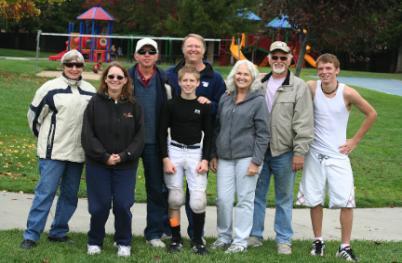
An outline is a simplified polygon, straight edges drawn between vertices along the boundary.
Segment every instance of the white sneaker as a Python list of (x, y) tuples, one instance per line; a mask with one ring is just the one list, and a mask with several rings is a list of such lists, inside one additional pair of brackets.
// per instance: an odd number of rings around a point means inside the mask
[(248, 247), (259, 247), (263, 245), (262, 240), (259, 238), (254, 236), (250, 236), (248, 239), (247, 243)]
[(87, 254), (90, 255), (94, 255), (99, 254), (101, 253), (101, 249), (100, 246), (96, 245), (89, 245), (88, 243), (87, 248)]
[(164, 248), (166, 247), (165, 243), (160, 240), (162, 239), (153, 239), (148, 241), (147, 240), (147, 244), (148, 244), (153, 247), (156, 248)]
[(129, 257), (131, 254), (131, 246), (127, 246), (119, 245), (118, 246), (117, 256), (122, 257)]
[(219, 249), (223, 249), (227, 248), (230, 244), (231, 243), (226, 243), (222, 240), (220, 239), (215, 240), (212, 244), (211, 243), (210, 249), (214, 250)]
[(284, 243), (279, 243), (277, 246), (277, 250), (278, 254), (287, 255), (291, 255), (292, 253), (291, 245)]
[(236, 244), (232, 244), (225, 252), (225, 254), (229, 254), (238, 253), (246, 252), (247, 251), (246, 247), (244, 247), (240, 245)]

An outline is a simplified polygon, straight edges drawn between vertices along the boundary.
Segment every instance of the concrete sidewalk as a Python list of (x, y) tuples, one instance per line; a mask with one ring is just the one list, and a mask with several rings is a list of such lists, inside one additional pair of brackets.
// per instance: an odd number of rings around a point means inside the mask
[[(353, 239), (366, 240), (377, 240), (402, 241), (402, 208), (375, 208), (371, 209), (355, 209), (354, 213), (355, 217), (352, 236)], [(25, 229), (27, 217), (33, 199), (33, 195), (7, 192), (0, 192), (0, 229)], [(312, 239), (312, 233), (309, 213), (309, 209), (293, 209), (293, 219), (294, 239)], [(324, 212), (324, 220), (323, 233), (325, 239), (340, 239), (339, 214), (339, 210), (332, 210), (326, 209)], [(80, 199), (77, 210), (70, 222), (70, 230), (73, 232), (87, 232), (89, 227), (89, 215), (87, 211), (87, 199)], [(133, 213), (133, 234), (141, 236), (143, 232), (146, 222), (146, 205), (136, 203), (132, 209)], [(207, 237), (216, 237), (216, 207), (210, 205), (207, 209), (205, 232)], [(267, 209), (267, 213), (265, 221), (265, 226), (266, 230), (264, 238), (274, 238), (273, 221), (274, 209)], [(105, 230), (109, 233), (113, 233), (113, 214), (111, 213)], [(184, 210), (182, 210), (182, 234), (185, 234), (187, 226)], [(47, 222), (46, 231), (48, 230), (54, 214), (55, 201)]]

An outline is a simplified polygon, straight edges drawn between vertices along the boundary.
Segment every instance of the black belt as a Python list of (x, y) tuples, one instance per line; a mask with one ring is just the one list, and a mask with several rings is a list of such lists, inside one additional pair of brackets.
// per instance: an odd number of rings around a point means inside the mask
[(200, 147), (200, 145), (188, 145), (177, 143), (171, 142), (170, 145), (183, 149), (199, 149)]

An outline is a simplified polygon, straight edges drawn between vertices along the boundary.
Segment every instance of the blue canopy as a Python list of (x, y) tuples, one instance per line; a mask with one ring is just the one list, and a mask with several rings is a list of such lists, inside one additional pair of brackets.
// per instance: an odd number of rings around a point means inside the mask
[(267, 27), (278, 28), (292, 28), (291, 24), (288, 21), (288, 16), (280, 16), (273, 19), (273, 20), (266, 24)]
[(257, 15), (253, 12), (248, 10), (243, 10), (245, 11), (238, 11), (237, 14), (239, 17), (242, 17), (248, 20), (257, 21), (261, 21), (262, 19)]

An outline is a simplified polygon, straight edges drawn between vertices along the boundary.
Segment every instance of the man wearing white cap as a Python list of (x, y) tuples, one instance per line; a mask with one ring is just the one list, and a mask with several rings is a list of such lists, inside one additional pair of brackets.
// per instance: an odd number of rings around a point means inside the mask
[(141, 106), (143, 110), (145, 130), (145, 146), (141, 157), (143, 162), (147, 200), (147, 224), (144, 233), (147, 243), (153, 247), (165, 247), (165, 245), (161, 240), (162, 236), (170, 235), (170, 229), (168, 223), (168, 205), (167, 201), (168, 195), (168, 191), (164, 183), (162, 161), (160, 157), (160, 148), (158, 142), (158, 129), (160, 114), (166, 103), (171, 97), (171, 91), (170, 86), (166, 84), (167, 77), (163, 71), (155, 65), (159, 57), (157, 44), (153, 39), (147, 38), (142, 38), (137, 42), (135, 50), (134, 57), (137, 63), (129, 69), (129, 74), (132, 79), (135, 99)]
[(308, 151), (313, 138), (313, 109), (311, 95), (306, 83), (288, 70), (292, 59), (291, 50), (285, 42), (275, 41), (270, 45), (270, 53), (268, 57), (272, 72), (264, 76), (261, 80), (265, 90), (266, 101), (271, 117), (271, 140), (265, 156), (264, 164), (257, 183), (254, 205), (253, 227), (249, 239), (249, 247), (256, 247), (262, 245), (267, 194), (271, 177), (273, 175), (275, 182), (275, 205), (276, 209), (274, 228), (276, 234), (277, 250), (279, 254), (291, 254), (291, 241), (293, 233), (291, 222), (292, 218), (293, 196), (295, 173), (303, 168), (304, 156)]

